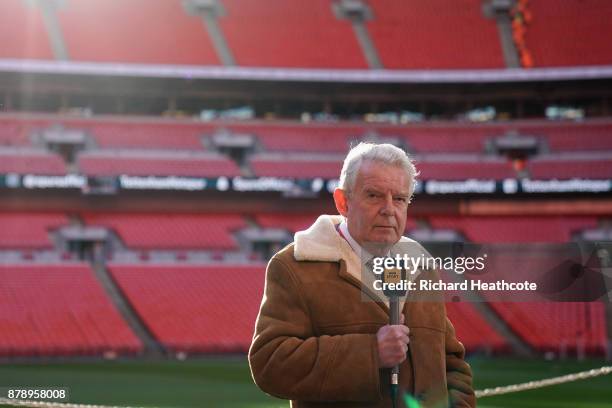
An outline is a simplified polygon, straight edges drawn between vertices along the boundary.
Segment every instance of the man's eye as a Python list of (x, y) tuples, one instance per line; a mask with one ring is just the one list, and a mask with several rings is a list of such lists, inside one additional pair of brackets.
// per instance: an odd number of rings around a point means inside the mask
[(406, 202), (408, 200), (404, 197), (395, 197), (395, 200), (398, 201), (402, 202)]

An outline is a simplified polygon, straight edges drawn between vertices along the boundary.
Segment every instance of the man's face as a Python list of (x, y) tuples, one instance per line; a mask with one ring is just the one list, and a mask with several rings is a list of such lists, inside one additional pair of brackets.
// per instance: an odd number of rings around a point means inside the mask
[[(343, 190), (337, 190), (338, 197), (334, 196), (338, 209), (347, 219), (348, 228), (351, 235), (360, 245), (370, 242), (392, 244), (396, 243), (401, 237), (405, 229), (409, 196), (409, 179), (405, 171), (400, 167), (369, 161), (364, 161), (361, 166), (357, 175), (354, 188), (348, 195)], [(340, 201), (344, 201), (345, 205), (341, 205)]]

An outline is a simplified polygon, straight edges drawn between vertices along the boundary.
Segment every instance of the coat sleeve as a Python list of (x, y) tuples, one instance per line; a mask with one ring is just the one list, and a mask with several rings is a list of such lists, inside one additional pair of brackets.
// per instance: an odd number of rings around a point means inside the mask
[(375, 401), (381, 398), (380, 394), (377, 343), (375, 334), (351, 334), (332, 336), (325, 335), (317, 336), (313, 333), (312, 323), (307, 304), (301, 293), (299, 282), (294, 272), (283, 260), (273, 257), (267, 268), (264, 295), (257, 320), (254, 337), (249, 352), (249, 364), (254, 381), (263, 391), (277, 397), (286, 399), (314, 401)]
[(449, 397), (449, 406), (459, 408), (476, 407), (476, 401), (472, 380), (472, 371), (470, 366), (464, 359), (465, 353), (465, 349), (462, 343), (457, 340), (454, 327), (448, 318), (446, 318), (446, 360), (447, 382)]

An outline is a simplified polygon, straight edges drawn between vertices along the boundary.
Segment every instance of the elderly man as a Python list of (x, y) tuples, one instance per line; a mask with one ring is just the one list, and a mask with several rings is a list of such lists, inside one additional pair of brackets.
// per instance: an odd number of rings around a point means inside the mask
[(345, 160), (340, 177), (340, 186), (334, 193), (334, 200), (340, 216), (321, 215), (308, 230), (296, 233), (294, 242), (275, 255), (268, 264), (264, 294), (249, 355), (251, 371), (256, 384), (264, 391), (279, 398), (290, 399), (292, 407), (393, 407), (388, 382), (391, 367), (400, 365), (399, 384), (401, 391), (420, 401), (422, 406), (443, 407), (475, 407), (471, 369), (464, 359), (464, 347), (456, 338), (453, 326), (446, 316), (444, 304), (440, 302), (404, 302), (401, 324), (389, 325), (389, 306), (381, 301), (363, 301), (362, 256), (368, 243), (392, 245), (398, 242), (415, 242), (402, 236), (405, 229), (407, 210), (414, 188), (416, 169), (404, 151), (392, 145), (361, 143), (350, 151)]

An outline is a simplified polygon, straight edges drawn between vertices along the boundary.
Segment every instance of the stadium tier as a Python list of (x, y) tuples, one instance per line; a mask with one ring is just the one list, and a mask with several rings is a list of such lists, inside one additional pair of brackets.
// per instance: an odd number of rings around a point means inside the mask
[(144, 213), (126, 214), (91, 213), (83, 215), (83, 219), (86, 224), (92, 226), (101, 226), (113, 229), (127, 247), (135, 249), (196, 249), (201, 248), (225, 250), (237, 249), (237, 244), (231, 234), (235, 231), (245, 227), (246, 223), (242, 216), (235, 214), (148, 214)]
[(312, 178), (318, 177), (327, 178), (337, 178), (342, 167), (342, 163), (337, 158), (323, 159), (312, 157), (307, 157), (296, 155), (283, 155), (279, 156), (261, 155), (256, 155), (251, 158), (250, 164), (256, 176), (279, 177)]
[(11, 146), (22, 147), (30, 145), (30, 141), (28, 138), (28, 132), (24, 131), (22, 121), (15, 121), (6, 119), (2, 119), (0, 122), (0, 146)]
[(26, 174), (28, 173), (50, 175), (64, 175), (67, 171), (66, 164), (59, 155), (45, 151), (38, 151), (27, 149), (21, 150), (0, 150), (0, 173), (4, 174), (11, 173)]
[(101, 286), (96, 280), (90, 267), (84, 264), (22, 265), (0, 264), (0, 298), (3, 299), (0, 314), (2, 333), (0, 337), (0, 356), (25, 356), (100, 355), (107, 352), (122, 354), (131, 354), (139, 352), (142, 348), (140, 341), (131, 331), (112, 304)]
[(599, 354), (605, 352), (607, 345), (607, 340), (605, 320), (605, 305), (600, 302), (580, 303), (576, 302), (554, 303), (513, 303), (491, 302), (490, 307), (497, 312), (520, 337), (537, 350), (558, 352)]
[(556, 178), (560, 179), (583, 178), (598, 178), (607, 179), (612, 176), (612, 158), (608, 159), (591, 159), (573, 160), (551, 157), (545, 158), (535, 158), (528, 162), (528, 167), (531, 177), (535, 179), (552, 179)]
[(495, 20), (485, 18), (482, 13), (482, 4), (481, 0), (457, 1), (435, 0), (425, 2), (417, 0), (375, 0), (368, 2), (373, 10), (374, 18), (368, 21), (367, 25), (384, 66), (388, 68), (420, 69), (439, 68), (453, 68), (457, 69), (476, 68), (504, 68), (504, 62)]
[(501, 352), (509, 350), (509, 344), (501, 335), (492, 328), (474, 307), (472, 304), (465, 302), (459, 303), (446, 303), (447, 314), (454, 326), (458, 337), (464, 345), (468, 352), (485, 351), (489, 352), (494, 351)]
[(320, 214), (307, 214), (309, 215), (301, 214), (259, 214), (255, 216), (255, 220), (258, 225), (264, 228), (283, 228), (293, 233), (304, 230), (311, 226)]
[(222, 0), (226, 10), (226, 16), (220, 19), (220, 26), (227, 39), (228, 46), (232, 50), (237, 64), (244, 66), (266, 66), (312, 68), (367, 68), (366, 62), (349, 21), (336, 19), (332, 10), (332, 3), (327, 0), (313, 0), (305, 2), (300, 0), (269, 0), (264, 3), (250, 0)]
[(477, 179), (482, 178), (501, 180), (508, 178), (515, 178), (516, 174), (512, 168), (511, 164), (506, 160), (499, 158), (476, 157), (469, 161), (445, 160), (420, 160), (416, 159), (415, 162), (422, 179), (455, 180), (463, 180), (473, 178)]
[(337, 124), (312, 124), (261, 122), (260, 123), (230, 124), (222, 127), (234, 133), (255, 135), (264, 148), (269, 151), (289, 152), (340, 153), (346, 152), (351, 142), (357, 140), (367, 131), (367, 127), (357, 125)]
[(215, 266), (133, 266), (110, 264), (109, 270), (128, 300), (153, 334), (169, 350), (175, 352), (246, 352), (251, 342), (255, 321), (263, 293), (264, 275), (264, 266), (231, 265)]
[(531, 21), (528, 25), (525, 34), (526, 45), (534, 57), (534, 65), (539, 67), (554, 66), (597, 65), (607, 65), (612, 64), (612, 56), (609, 39), (612, 35), (612, 27), (609, 22), (612, 17), (612, 3), (606, 0), (592, 0), (587, 3), (580, 0), (565, 0), (561, 2), (554, 0), (529, 1), (528, 7), (532, 17)]
[[(201, 17), (187, 15), (180, 1), (156, 0), (141, 0), (119, 1), (94, 0), (85, 2), (71, 0), (57, 10), (57, 16), (70, 58), (81, 61), (201, 65), (213, 65), (219, 63), (211, 41), (206, 31)], [(108, 25), (112, 21), (112, 30)]]
[(29, 249), (41, 249), (53, 247), (49, 234), (53, 229), (68, 224), (68, 219), (66, 215), (59, 213), (34, 213), (12, 212), (10, 213), (0, 213), (0, 248)]
[(204, 156), (189, 156), (179, 157), (175, 155), (169, 156), (163, 153), (149, 154), (141, 154), (124, 151), (115, 152), (111, 151), (104, 152), (79, 153), (78, 166), (84, 175), (107, 176), (124, 174), (138, 176), (156, 175), (205, 177), (224, 176), (240, 176), (240, 170), (235, 162), (223, 156), (215, 154), (208, 154)]
[(121, 123), (105, 122), (95, 122), (86, 128), (93, 136), (98, 146), (102, 148), (176, 149), (191, 150), (206, 150), (200, 139), (202, 130), (202, 126), (185, 124), (161, 123), (150, 123), (128, 122)]
[[(481, 0), (450, 1), (446, 0), (370, 0), (360, 14), (361, 29), (356, 29), (349, 17), (342, 17), (336, 2), (325, 0), (268, 0), (264, 3), (250, 0), (220, 0), (217, 7), (211, 2), (207, 9), (215, 15), (205, 23), (203, 15), (194, 15), (180, 0), (73, 1), (54, 3), (43, 11), (37, 3), (18, 0), (4, 0), (0, 6), (0, 34), (13, 40), (0, 46), (0, 58), (35, 59), (52, 60), (56, 58), (78, 61), (186, 65), (236, 65), (250, 67), (329, 68), (367, 69), (378, 64), (367, 60), (379, 59), (382, 67), (390, 69), (461, 69), (506, 68), (498, 22), (494, 16), (485, 16)], [(530, 1), (523, 13), (524, 46), (537, 67), (562, 66), (607, 65), (612, 64), (612, 56), (607, 40), (612, 34), (608, 23), (612, 10), (608, 0), (564, 0), (561, 6), (554, 0)], [(56, 31), (42, 21), (45, 14), (57, 23)], [(511, 12), (507, 18), (512, 19), (516, 15)], [(114, 23), (109, 31), (108, 21)]]
[(571, 216), (557, 217), (509, 216), (504, 217), (496, 216), (471, 217), (441, 216), (436, 215), (429, 218), (429, 222), (432, 228), (439, 229), (451, 229), (461, 232), (469, 241), (479, 243), (505, 243), (538, 242), (560, 243), (571, 241), (572, 234), (584, 229), (596, 227), (597, 223), (597, 217)]
[(53, 59), (53, 55), (45, 27), (42, 14), (39, 9), (30, 7), (26, 2), (19, 0), (5, 0), (0, 2), (0, 38), (9, 39), (12, 41), (3, 41), (0, 51), (0, 58), (35, 59)]

